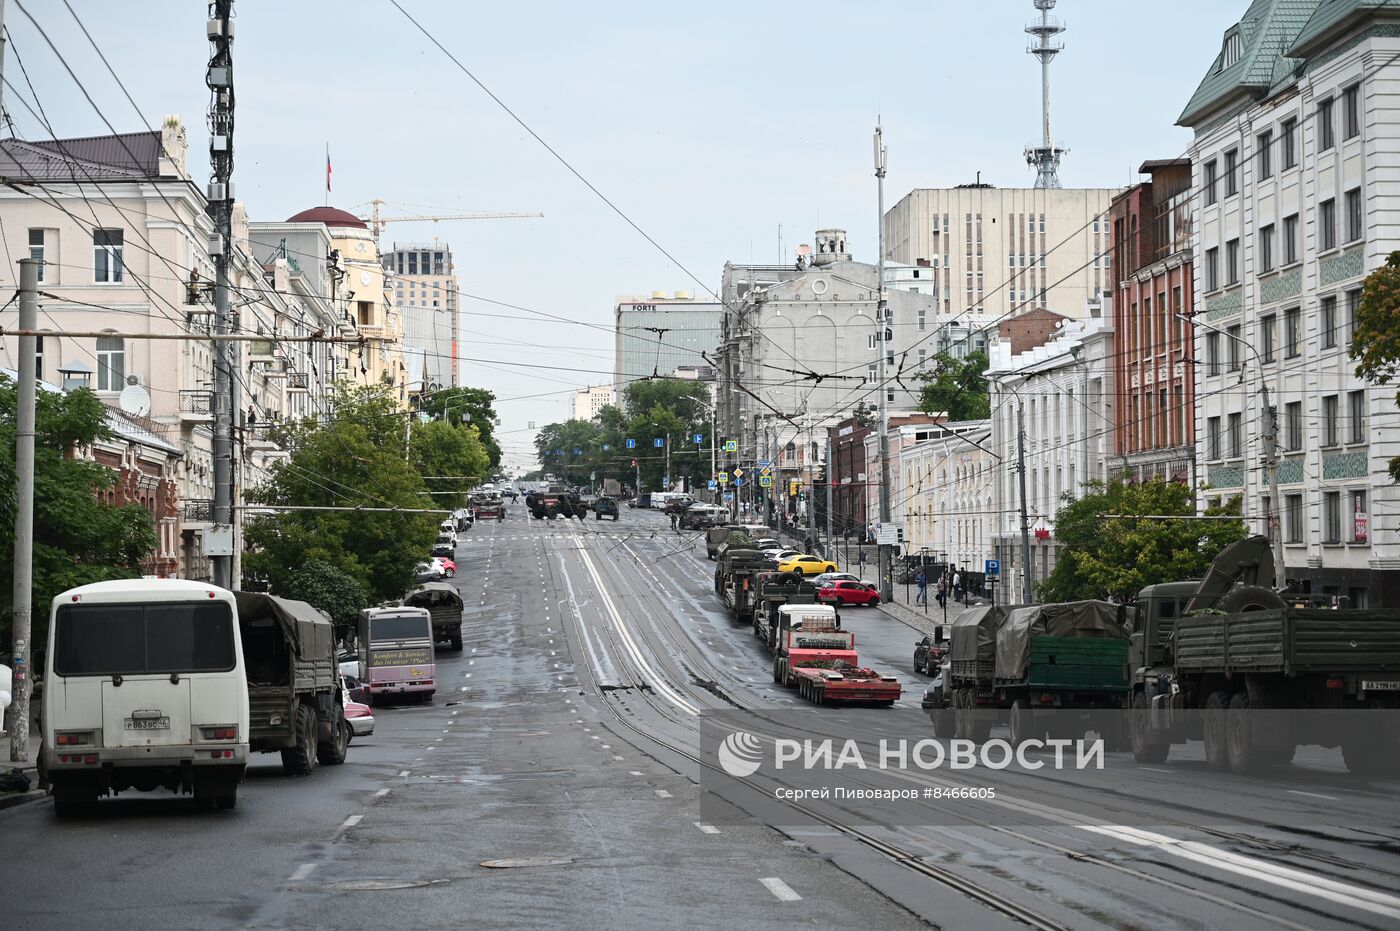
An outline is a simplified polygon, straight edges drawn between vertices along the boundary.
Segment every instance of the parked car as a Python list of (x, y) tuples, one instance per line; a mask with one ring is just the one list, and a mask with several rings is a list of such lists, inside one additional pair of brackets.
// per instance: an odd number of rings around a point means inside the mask
[(798, 572), (805, 576), (839, 571), (837, 564), (813, 555), (799, 554), (784, 559), (780, 559), (777, 567), (779, 572)]
[(818, 589), (816, 597), (820, 603), (848, 605), (877, 605), (881, 602), (878, 591), (873, 585), (859, 581), (840, 580), (826, 583)]
[(916, 643), (913, 659), (913, 668), (915, 672), (919, 672), (929, 675), (936, 675), (940, 668), (946, 651), (945, 645), (934, 641), (933, 636), (926, 636)]
[(375, 720), (370, 706), (360, 701), (349, 700), (344, 703), (344, 714), (347, 722), (350, 726), (352, 737), (365, 737), (370, 736), (374, 733)]
[(450, 578), (454, 577), (456, 572), (457, 567), (455, 562), (452, 558), (444, 556), (434, 556), (431, 565), (441, 573), (443, 577)]
[(454, 556), (456, 545), (455, 535), (440, 533), (437, 538), (431, 550), (431, 555), (436, 556)]
[[(369, 694), (368, 686), (361, 682), (354, 673), (346, 673), (344, 668), (346, 663), (341, 661), (341, 672), (342, 688), (347, 698), (347, 712), (349, 701), (367, 703)], [(353, 665), (358, 666), (357, 662)]]
[(444, 577), (444, 572), (441, 566), (434, 561), (430, 562), (420, 562), (415, 567), (415, 578), (416, 582), (437, 581)]
[(590, 507), (594, 514), (596, 519), (601, 520), (606, 516), (610, 517), (615, 521), (620, 520), (620, 512), (616, 500), (610, 497), (599, 497), (592, 502)]
[(857, 582), (862, 581), (858, 576), (849, 573), (833, 572), (819, 574), (812, 580), (816, 585), (820, 586), (827, 582), (848, 581), (853, 581)]

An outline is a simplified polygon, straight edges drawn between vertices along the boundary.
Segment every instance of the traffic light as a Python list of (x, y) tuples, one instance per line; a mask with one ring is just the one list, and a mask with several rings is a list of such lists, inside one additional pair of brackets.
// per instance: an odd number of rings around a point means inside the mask
[(797, 496), (799, 492), (800, 484), (800, 479), (790, 479), (789, 486), (789, 491), (788, 493), (790, 497)]
[(637, 464), (637, 459), (633, 458), (632, 460), (631, 458), (631, 466), (636, 468)]

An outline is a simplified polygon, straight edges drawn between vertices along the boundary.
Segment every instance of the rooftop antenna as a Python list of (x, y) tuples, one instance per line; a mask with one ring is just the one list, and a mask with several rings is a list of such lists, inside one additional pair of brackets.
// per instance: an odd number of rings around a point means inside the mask
[(1040, 19), (1027, 25), (1024, 31), (1037, 39), (1039, 43), (1030, 45), (1026, 51), (1040, 59), (1042, 74), (1042, 111), (1043, 133), (1041, 144), (1028, 146), (1025, 151), (1026, 160), (1037, 172), (1035, 189), (1061, 189), (1058, 171), (1061, 156), (1068, 150), (1053, 142), (1051, 136), (1051, 120), (1049, 67), (1052, 60), (1064, 47), (1062, 43), (1052, 41), (1054, 37), (1065, 31), (1065, 26), (1058, 18), (1050, 16), (1050, 10), (1055, 7), (1057, 0), (1031, 0), (1040, 13)]

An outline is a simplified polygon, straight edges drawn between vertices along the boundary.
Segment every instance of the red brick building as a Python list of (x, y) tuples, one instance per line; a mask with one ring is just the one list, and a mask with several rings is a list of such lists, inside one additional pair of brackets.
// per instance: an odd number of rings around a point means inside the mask
[(1188, 158), (1144, 162), (1140, 169), (1150, 179), (1126, 190), (1110, 204), (1114, 278), (1114, 438), (1110, 468), (1138, 481), (1157, 476), (1194, 484), (1194, 381), (1191, 324), (1182, 318), (1193, 314), (1190, 196), (1191, 164)]
[(866, 450), (866, 438), (875, 432), (852, 416), (827, 429), (831, 445), (832, 516), (833, 530), (837, 535), (863, 539), (867, 531), (867, 503), (871, 498), (867, 490), (873, 486), (878, 487), (878, 475), (869, 474)]

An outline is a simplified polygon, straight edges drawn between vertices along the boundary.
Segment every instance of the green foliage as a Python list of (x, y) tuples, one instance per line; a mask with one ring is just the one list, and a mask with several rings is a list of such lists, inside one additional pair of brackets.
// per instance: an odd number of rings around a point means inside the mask
[(335, 625), (337, 639), (343, 640), (354, 630), (360, 611), (370, 605), (366, 591), (357, 580), (329, 563), (319, 559), (309, 559), (287, 572), (277, 593), (283, 597), (306, 602), (330, 615)]
[(424, 479), (429, 494), (423, 500), (434, 502), (432, 506), (454, 509), (465, 506), (468, 491), (484, 477), (489, 467), (488, 455), (481, 442), (475, 425), (454, 425), (447, 421), (413, 422), (410, 437), (410, 461), (420, 476), (456, 476), (460, 478), (444, 478)]
[[(1156, 479), (1143, 483), (1128, 483), (1121, 480), (1087, 482), (1080, 498), (1065, 495), (1056, 517), (1056, 532), (1060, 545), (1055, 570), (1038, 586), (1040, 600), (1050, 602), (1110, 598), (1129, 602), (1146, 585), (1201, 577), (1212, 559), (1225, 545), (1245, 537), (1244, 521), (1107, 517), (1103, 515), (1179, 515), (1186, 519), (1196, 515), (1192, 492), (1188, 485)], [(1222, 507), (1205, 511), (1208, 516), (1240, 514), (1240, 501), (1237, 496)]]
[(421, 408), (436, 419), (445, 419), (456, 426), (468, 422), (478, 430), (478, 438), (488, 457), (488, 468), (493, 470), (498, 467), (501, 459), (501, 449), (494, 436), (497, 416), (493, 406), (495, 394), (485, 389), (465, 387), (458, 387), (439, 390), (430, 395)]
[[(1358, 376), (1378, 384), (1391, 384), (1400, 374), (1400, 250), (1389, 254), (1385, 264), (1371, 273), (1365, 281), (1360, 305), (1357, 310), (1349, 355), (1357, 363), (1356, 372)], [(1393, 480), (1400, 482), (1400, 456), (1389, 461), (1389, 471)], [(1395, 400), (1400, 404), (1400, 393)]]
[[(139, 563), (155, 549), (156, 539), (150, 512), (138, 505), (116, 507), (98, 500), (94, 493), (112, 488), (119, 475), (94, 462), (68, 456), (71, 451), (111, 436), (106, 424), (107, 409), (92, 391), (82, 390), (62, 394), (40, 390), (36, 400), (33, 614), (32, 643), (45, 642), (49, 604), (55, 596), (68, 588), (99, 581), (139, 576)], [(16, 476), (14, 466), (17, 399), (16, 384), (0, 375), (0, 528), (0, 642), (8, 643), (12, 602)]]
[[(250, 500), (271, 505), (393, 507), (409, 509), (434, 508), (418, 469), (404, 457), (404, 413), (398, 407), (390, 389), (381, 386), (359, 387), (343, 384), (336, 388), (335, 418), (322, 424), (311, 418), (283, 429), (294, 451), (286, 462), (274, 464), (267, 480), (249, 493)], [(274, 592), (283, 592), (292, 572), (309, 560), (321, 560), (351, 577), (375, 600), (399, 597), (412, 584), (414, 564), (426, 557), (436, 536), (441, 515), (408, 513), (288, 510), (257, 517), (248, 523), (244, 536), (255, 549), (244, 558), (245, 573), (267, 578)]]
[(943, 352), (935, 358), (932, 370), (921, 374), (919, 378), (924, 382), (919, 401), (919, 411), (931, 414), (945, 413), (950, 421), (981, 420), (990, 416), (989, 388), (985, 374), (989, 363), (985, 353), (973, 352), (961, 360)]

